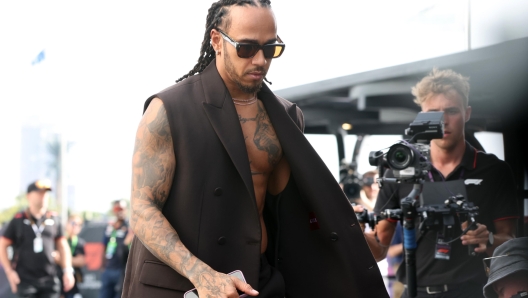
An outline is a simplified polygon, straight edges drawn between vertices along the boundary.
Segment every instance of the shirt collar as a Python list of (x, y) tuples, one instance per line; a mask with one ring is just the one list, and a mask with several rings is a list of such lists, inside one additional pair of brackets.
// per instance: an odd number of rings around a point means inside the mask
[(466, 141), (465, 143), (466, 145), (464, 154), (462, 159), (460, 165), (461, 166), (468, 170), (473, 170), (476, 166), (477, 154), (477, 150)]

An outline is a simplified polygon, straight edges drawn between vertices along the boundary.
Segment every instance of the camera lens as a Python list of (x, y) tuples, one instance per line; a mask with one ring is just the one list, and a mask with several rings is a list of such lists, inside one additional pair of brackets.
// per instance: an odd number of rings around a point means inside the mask
[(348, 183), (344, 183), (343, 190), (349, 199), (354, 199), (359, 198), (361, 189), (361, 186), (353, 181), (348, 181)]
[(401, 163), (405, 162), (405, 161), (407, 157), (404, 152), (400, 151), (402, 150), (397, 150), (394, 154), (394, 159), (399, 163)]
[(387, 160), (391, 168), (397, 170), (401, 170), (405, 169), (411, 165), (413, 161), (414, 157), (413, 151), (408, 147), (402, 144), (394, 144), (389, 150), (387, 154)]

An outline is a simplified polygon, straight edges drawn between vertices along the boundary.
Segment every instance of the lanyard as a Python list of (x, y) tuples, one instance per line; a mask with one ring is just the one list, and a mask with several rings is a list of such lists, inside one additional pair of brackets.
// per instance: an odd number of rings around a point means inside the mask
[(37, 227), (37, 225), (33, 223), (32, 224), (32, 228), (34, 232), (37, 237), (41, 237), (41, 235), (45, 227), (44, 223), (43, 225), (42, 223), (41, 225)]
[(114, 229), (111, 234), (110, 240), (111, 242), (115, 242), (116, 241), (117, 231)]
[(71, 240), (70, 246), (72, 255), (75, 253), (75, 250), (78, 243), (78, 237), (76, 236), (72, 236), (70, 240)]
[(31, 222), (31, 226), (36, 236), (36, 237), (40, 238), (42, 233), (45, 228), (45, 220), (38, 226), (37, 226), (27, 209), (26, 211), (26, 215), (30, 221)]
[(117, 248), (117, 244), (116, 239), (117, 233), (115, 229), (114, 229), (111, 234), (111, 236), (107, 245), (106, 250), (106, 258), (108, 259), (112, 259), (114, 254), (115, 254)]
[[(475, 153), (474, 156), (473, 169), (477, 168), (476, 167), (477, 157), (477, 149), (474, 149)], [(432, 174), (430, 170), (428, 173), (428, 176), (431, 182), (435, 182)], [(463, 167), (460, 173), (459, 178), (459, 179), (463, 179), (464, 173), (465, 173), (465, 169)], [(441, 173), (437, 171), (441, 177), (444, 182), (445, 180), (445, 178), (442, 173)]]
[[(428, 176), (431, 182), (435, 182), (434, 179), (434, 178), (432, 174), (430, 170), (428, 173)], [(459, 179), (463, 179), (464, 173), (465, 173), (465, 169), (463, 168), (460, 173), (459, 178)], [(444, 182), (445, 180), (445, 176), (444, 178), (443, 174), (437, 171), (441, 177)]]

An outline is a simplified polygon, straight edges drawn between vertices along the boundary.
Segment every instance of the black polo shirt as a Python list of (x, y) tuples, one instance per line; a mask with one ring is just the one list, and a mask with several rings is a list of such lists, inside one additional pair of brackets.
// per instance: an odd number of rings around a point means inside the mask
[[(54, 260), (51, 254), (56, 248), (56, 241), (63, 236), (60, 220), (54, 213), (49, 212), (38, 221), (26, 212), (18, 212), (8, 225), (3, 236), (12, 242), (14, 250), (14, 255), (13, 262), (16, 267), (16, 271), (21, 279), (27, 281), (34, 281), (49, 278), (53, 278), (56, 274), (56, 268)], [(41, 252), (35, 254), (34, 247), (34, 241), (36, 235), (32, 227), (32, 222), (35, 222), (37, 226), (43, 226), (42, 235), (43, 248)]]
[[(472, 202), (479, 207), (479, 214), (476, 219), (478, 223), (484, 224), (490, 231), (495, 232), (494, 222), (506, 219), (518, 218), (515, 185), (513, 174), (509, 166), (494, 155), (476, 151), (473, 147), (466, 142), (466, 149), (461, 163), (444, 179), (449, 180), (465, 179), (468, 200)], [(468, 256), (468, 249), (459, 239), (451, 244), (451, 254), (449, 260), (443, 260), (435, 259), (437, 233), (441, 231), (441, 227), (435, 227), (427, 231), (419, 240), (416, 252), (417, 286), (422, 287), (447, 284), (447, 285), (473, 283), (484, 285), (487, 279), (482, 264), (482, 259), (487, 256), (484, 252), (474, 257)], [(401, 199), (407, 196), (412, 191), (412, 184), (399, 184), (387, 183), (381, 188), (374, 212), (379, 213), (381, 208), (386, 209), (399, 209)], [(405, 266), (400, 266), (397, 274), (398, 280), (406, 284)], [(434, 168), (431, 172), (435, 181), (442, 181), (442, 175)], [(392, 171), (388, 170), (386, 177), (394, 177)]]
[[(71, 236), (67, 240), (69, 246), (72, 253), (72, 257), (75, 257), (79, 255), (85, 255), (85, 241), (83, 238), (77, 237), (77, 242), (75, 246), (73, 245)], [(82, 282), (83, 277), (82, 268), (80, 267), (74, 267), (74, 271), (75, 283), (73, 287), (70, 291), (66, 292), (68, 294), (75, 294), (80, 292), (78, 286), (79, 283)], [(57, 272), (59, 277), (62, 277), (63, 272), (61, 268), (57, 264)], [(61, 286), (61, 293), (65, 294), (63, 286)], [(61, 278), (61, 285), (64, 285)]]
[(103, 243), (106, 251), (109, 242), (112, 236), (112, 233), (115, 233), (117, 248), (116, 246), (116, 251), (112, 254), (109, 260), (105, 255), (105, 268), (110, 269), (125, 269), (129, 250), (128, 246), (124, 244), (124, 240), (128, 233), (128, 222), (123, 221), (118, 229), (114, 229), (113, 224), (109, 224), (106, 229), (104, 234)]

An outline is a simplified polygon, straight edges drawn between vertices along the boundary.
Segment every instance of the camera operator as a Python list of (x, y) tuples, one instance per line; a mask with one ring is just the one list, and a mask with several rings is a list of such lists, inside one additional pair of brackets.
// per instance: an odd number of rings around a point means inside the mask
[[(471, 108), (468, 104), (469, 85), (468, 79), (450, 70), (434, 70), (411, 89), (416, 101), (424, 112), (439, 111), (444, 112), (444, 134), (442, 139), (432, 139), (430, 151), (432, 168), (425, 180), (437, 182), (461, 179), (465, 181), (468, 199), (479, 207), (477, 230), (470, 230), (459, 240), (452, 242), (444, 252), (449, 256), (448, 260), (435, 258), (441, 233), (442, 227), (433, 227), (417, 238), (416, 259), (417, 297), (482, 297), (482, 288), (486, 282), (486, 277), (482, 269), (482, 258), (492, 255), (497, 246), (514, 237), (517, 216), (513, 175), (508, 165), (493, 155), (479, 152), (465, 141), (464, 130), (465, 123), (470, 119)], [(365, 233), (369, 245), (374, 256), (378, 261), (386, 257), (397, 223), (390, 220), (381, 220), (374, 231)], [(413, 185), (409, 184), (399, 184), (385, 183), (380, 191), (375, 209), (378, 214), (382, 210), (400, 208), (400, 200), (410, 194)], [(397, 276), (399, 281), (406, 283), (405, 266), (400, 266)], [(475, 251), (478, 256), (469, 256), (467, 245), (476, 245)], [(392, 171), (388, 170), (385, 177), (394, 177)], [(406, 292), (403, 297), (408, 297)]]
[(359, 193), (359, 197), (352, 200), (352, 202), (362, 206), (371, 212), (374, 210), (375, 205), (379, 191), (379, 187), (375, 179), (379, 177), (377, 171), (368, 171), (363, 174), (362, 179), (362, 185), (361, 189)]

